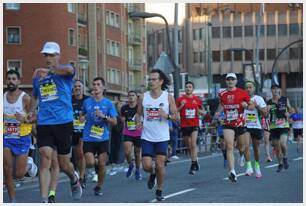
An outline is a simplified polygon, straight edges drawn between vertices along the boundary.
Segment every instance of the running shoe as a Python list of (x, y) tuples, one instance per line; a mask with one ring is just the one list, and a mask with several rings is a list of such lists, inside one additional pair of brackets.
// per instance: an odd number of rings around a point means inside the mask
[(139, 169), (136, 169), (135, 172), (135, 179), (138, 180), (142, 180), (142, 176)]
[(284, 168), (284, 169), (288, 169), (289, 168), (288, 159), (287, 158), (283, 158)]
[(245, 175), (248, 176), (252, 176), (253, 172), (253, 170), (252, 166), (251, 166), (247, 167), (247, 168), (245, 172)]
[(257, 169), (255, 166), (255, 177), (258, 178), (262, 177), (261, 171), (259, 167)]
[(155, 192), (156, 196), (156, 200), (159, 201), (164, 201), (165, 199), (162, 195), (162, 191), (160, 190), (156, 190), (156, 194)]
[(98, 180), (98, 175), (96, 174), (95, 173), (92, 179), (92, 182), (97, 182)]
[(195, 164), (195, 170), (198, 171), (200, 170), (200, 166), (198, 160), (197, 160)]
[(181, 159), (176, 155), (174, 155), (170, 157), (170, 159), (175, 160)]
[(244, 167), (245, 160), (244, 155), (239, 155), (238, 160), (239, 165), (242, 167)]
[(279, 172), (284, 169), (282, 168), (284, 167), (283, 164), (279, 164), (278, 167), (277, 171), (275, 172)]
[(232, 172), (230, 172), (228, 177), (230, 181), (231, 179), (232, 182), (236, 182), (237, 181), (237, 177), (236, 174), (235, 174)]
[(85, 174), (83, 178), (80, 178), (80, 183), (83, 189), (86, 187), (86, 176)]
[(128, 169), (128, 170), (126, 174), (127, 179), (128, 178), (131, 177), (134, 167), (134, 164), (132, 163), (130, 163)]
[(189, 174), (194, 175), (196, 171), (196, 165), (195, 164), (191, 164), (190, 171), (189, 169)]
[(147, 184), (148, 189), (150, 189), (150, 190), (154, 188), (156, 184), (156, 174), (150, 174)]
[(266, 162), (272, 162), (272, 161), (271, 157), (266, 157)]
[(94, 189), (94, 192), (95, 196), (99, 196), (103, 195), (102, 190), (102, 188), (98, 186), (97, 185)]
[(48, 198), (48, 203), (55, 203), (55, 196), (54, 195), (50, 195)]
[(76, 178), (77, 176), (77, 181), (75, 183), (71, 184), (71, 188), (72, 196), (74, 200), (78, 200), (81, 199), (82, 193), (82, 188), (80, 183), (78, 174), (75, 171)]

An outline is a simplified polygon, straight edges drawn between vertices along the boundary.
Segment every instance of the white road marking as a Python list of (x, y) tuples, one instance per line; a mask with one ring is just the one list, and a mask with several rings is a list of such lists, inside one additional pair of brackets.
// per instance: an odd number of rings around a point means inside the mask
[(265, 166), (265, 168), (270, 168), (278, 166), (280, 164), (275, 164), (271, 165)]
[(300, 157), (293, 159), (293, 161), (302, 160), (303, 158), (304, 157)]
[[(196, 188), (191, 188), (189, 189), (184, 190), (174, 193), (170, 194), (166, 196), (164, 196), (165, 199), (169, 199), (168, 198), (183, 194), (189, 192), (194, 191), (192, 190), (196, 190)], [(154, 199), (150, 201), (151, 203), (156, 202), (158, 201), (155, 199)]]
[[(236, 177), (243, 176), (246, 174), (244, 173), (240, 173), (236, 175)], [(222, 179), (224, 180), (228, 180), (230, 178), (227, 177), (225, 178)]]

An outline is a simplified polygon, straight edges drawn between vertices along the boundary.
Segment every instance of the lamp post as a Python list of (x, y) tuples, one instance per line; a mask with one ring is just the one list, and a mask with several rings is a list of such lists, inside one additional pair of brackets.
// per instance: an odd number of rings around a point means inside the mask
[(128, 14), (130, 18), (143, 18), (143, 19), (155, 17), (159, 17), (163, 19), (165, 23), (167, 39), (167, 48), (170, 60), (171, 64), (172, 63), (174, 70), (173, 74), (174, 86), (174, 96), (176, 100), (179, 96), (179, 75), (180, 73), (179, 68), (174, 61), (173, 56), (173, 51), (170, 44), (171, 44), (170, 39), (169, 26), (167, 21), (165, 17), (160, 14), (156, 13), (141, 12), (137, 11), (132, 11), (134, 12), (129, 12), (129, 14)]
[(79, 66), (81, 69), (83, 73), (83, 83), (86, 87), (85, 74), (86, 70), (88, 69), (89, 61), (85, 59), (81, 59), (79, 62)]

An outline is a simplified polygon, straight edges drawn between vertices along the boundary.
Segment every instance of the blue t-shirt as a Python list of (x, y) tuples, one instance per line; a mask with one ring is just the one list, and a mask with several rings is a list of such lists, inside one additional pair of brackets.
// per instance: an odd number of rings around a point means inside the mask
[(118, 114), (113, 103), (108, 99), (104, 97), (101, 101), (97, 102), (94, 98), (90, 97), (85, 100), (82, 107), (82, 113), (86, 115), (86, 119), (82, 140), (86, 142), (97, 142), (109, 140), (110, 133), (109, 132), (109, 126), (106, 120), (104, 120), (100, 118), (95, 115), (95, 110), (98, 109), (107, 116), (109, 116), (113, 118), (117, 116), (118, 116)]
[[(73, 112), (71, 100), (72, 96), (73, 78), (75, 74), (75, 69), (73, 74), (68, 76), (55, 74), (48, 74), (45, 78), (41, 79), (39, 77), (35, 77), (32, 82), (33, 86), (33, 96), (38, 97), (39, 101), (38, 107), (38, 111), (37, 124), (40, 125), (51, 125), (68, 123), (73, 121)], [(71, 65), (60, 65), (66, 67), (68, 66), (74, 69)]]
[(294, 121), (303, 121), (303, 113), (299, 112), (300, 113), (295, 113), (291, 115), (291, 117), (293, 120)]

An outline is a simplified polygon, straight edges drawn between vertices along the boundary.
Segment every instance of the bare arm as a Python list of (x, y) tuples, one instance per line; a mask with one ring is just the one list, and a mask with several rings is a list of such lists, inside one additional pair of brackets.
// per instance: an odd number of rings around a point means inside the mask
[(74, 68), (72, 66), (64, 65), (60, 65), (56, 67), (53, 67), (49, 68), (50, 72), (52, 72), (59, 75), (69, 76), (74, 74)]
[(138, 105), (137, 112), (135, 118), (136, 121), (139, 128), (140, 128), (142, 124), (143, 110), (143, 104), (142, 106), (143, 99), (143, 95), (142, 95), (138, 98), (137, 105)]

